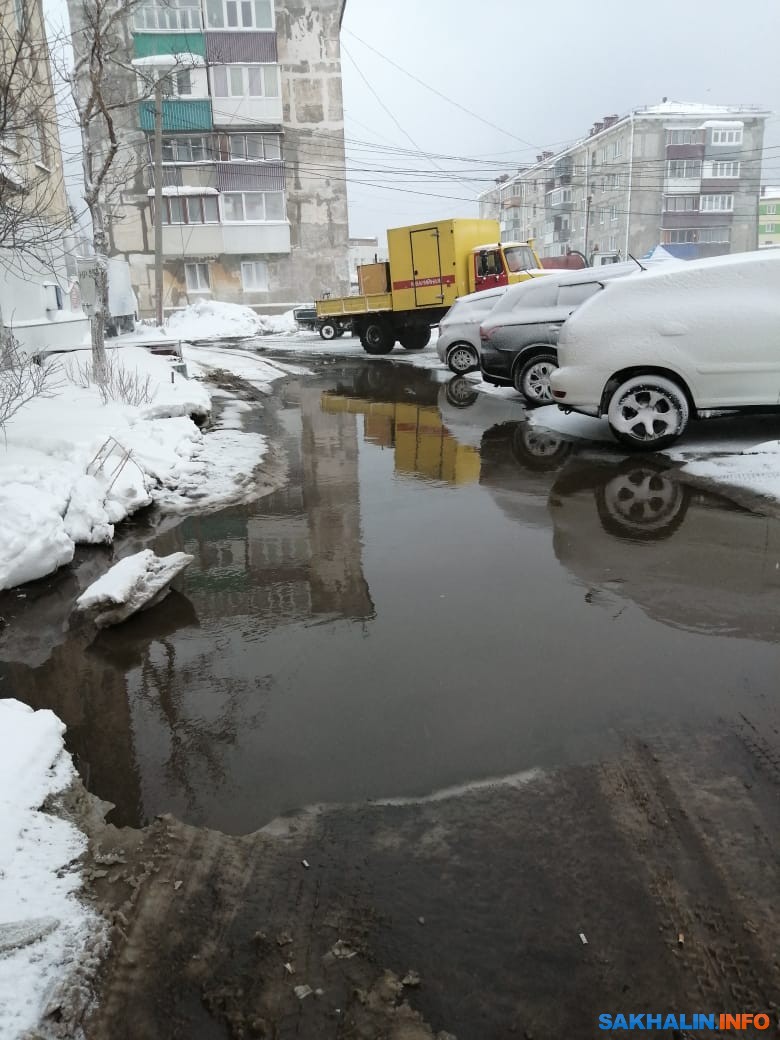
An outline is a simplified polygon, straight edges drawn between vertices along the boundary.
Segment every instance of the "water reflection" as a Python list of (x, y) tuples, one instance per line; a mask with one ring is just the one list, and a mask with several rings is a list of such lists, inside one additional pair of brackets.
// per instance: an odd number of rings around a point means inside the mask
[(363, 415), (363, 436), (366, 442), (394, 451), (394, 471), (401, 475), (411, 475), (458, 485), (476, 482), (479, 478), (479, 452), (474, 446), (462, 443), (445, 426), (438, 403), (440, 387), (426, 376), (412, 380), (396, 366), (375, 364), (356, 370), (352, 383), (341, 382), (334, 389), (322, 392), (321, 409), (331, 415)]
[(671, 471), (647, 461), (627, 460), (620, 462), (573, 460), (559, 475), (549, 496), (549, 509), (554, 525), (554, 547), (557, 559), (592, 590), (610, 594), (605, 603), (624, 598), (634, 602), (651, 617), (671, 626), (699, 632), (780, 642), (780, 612), (777, 595), (780, 588), (780, 525), (777, 520), (741, 509), (715, 495), (703, 493), (680, 482)]

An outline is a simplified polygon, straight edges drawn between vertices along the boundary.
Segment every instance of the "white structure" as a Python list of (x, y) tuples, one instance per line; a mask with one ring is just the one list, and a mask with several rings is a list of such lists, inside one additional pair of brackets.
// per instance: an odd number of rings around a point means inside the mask
[(768, 248), (780, 246), (780, 186), (762, 186), (759, 203), (758, 228), (758, 242), (759, 248)]
[(757, 219), (762, 145), (767, 111), (747, 106), (718, 106), (664, 101), (660, 104), (632, 110), (624, 116), (611, 115), (594, 124), (588, 135), (559, 153), (543, 152), (534, 164), (480, 196), (480, 216), (499, 218), (504, 240), (535, 238), (541, 256), (559, 256), (574, 248), (589, 256), (595, 251), (642, 255), (661, 243), (674, 255), (689, 258), (756, 249)]

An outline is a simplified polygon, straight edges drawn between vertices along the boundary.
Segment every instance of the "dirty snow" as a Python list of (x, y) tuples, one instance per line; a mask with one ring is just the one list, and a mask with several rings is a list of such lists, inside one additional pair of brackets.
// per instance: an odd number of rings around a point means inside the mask
[(86, 848), (86, 839), (73, 825), (40, 809), (47, 798), (67, 788), (76, 774), (63, 745), (64, 725), (48, 710), (35, 711), (15, 700), (0, 700), (0, 1036), (12, 1040), (31, 1031), (71, 970), (84, 961), (103, 928), (100, 919), (76, 898), (82, 881), (75, 863)]
[(279, 315), (264, 315), (256, 313), (251, 307), (205, 299), (172, 314), (166, 324), (166, 331), (171, 336), (191, 342), (245, 339), (272, 334), (277, 335), (297, 335), (299, 331), (291, 310)]

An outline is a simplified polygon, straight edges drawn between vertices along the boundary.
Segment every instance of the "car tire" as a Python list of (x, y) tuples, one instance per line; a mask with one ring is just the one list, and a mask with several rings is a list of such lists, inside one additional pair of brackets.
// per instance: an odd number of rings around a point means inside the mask
[(336, 325), (332, 322), (323, 322), (319, 328), (319, 335), (324, 340), (329, 341), (337, 337), (339, 333)]
[(393, 349), (395, 342), (394, 334), (389, 323), (378, 321), (370, 321), (365, 325), (360, 337), (361, 344), (366, 352), (373, 355), (382, 355), (390, 353)]
[(447, 356), (447, 364), (451, 371), (456, 375), (462, 375), (468, 372), (479, 369), (479, 358), (475, 349), (469, 345), (461, 343), (452, 347)]
[(684, 433), (689, 421), (689, 406), (685, 392), (677, 383), (668, 378), (648, 373), (630, 378), (617, 387), (610, 397), (607, 412), (610, 429), (614, 437), (622, 444), (634, 450), (660, 450), (671, 444)]
[(518, 362), (513, 371), (513, 385), (528, 407), (537, 407), (554, 403), (550, 381), (550, 375), (558, 366), (558, 361), (556, 353), (548, 349), (539, 352)]
[(472, 382), (459, 375), (450, 380), (446, 385), (445, 394), (447, 400), (449, 404), (456, 408), (464, 408), (472, 406), (479, 397), (479, 393), (474, 387)]
[(690, 488), (673, 479), (649, 461), (645, 463), (635, 463), (620, 468), (596, 490), (596, 506), (603, 529), (614, 536), (635, 541), (655, 541), (670, 537), (684, 520), (690, 503)]
[(400, 334), (399, 341), (402, 347), (409, 351), (415, 351), (424, 349), (430, 341), (431, 335), (430, 328), (426, 326), (413, 326), (403, 330)]

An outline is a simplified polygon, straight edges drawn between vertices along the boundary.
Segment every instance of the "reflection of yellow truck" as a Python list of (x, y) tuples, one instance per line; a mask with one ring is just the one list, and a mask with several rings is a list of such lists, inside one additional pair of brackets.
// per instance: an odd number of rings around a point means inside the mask
[(397, 340), (407, 350), (421, 350), (430, 340), (430, 328), (439, 322), (456, 298), (469, 293), (521, 281), (543, 268), (532, 244), (500, 244), (497, 220), (453, 219), (388, 230), (388, 263), (367, 265), (358, 270), (362, 295), (316, 301), (317, 314), (321, 327), (331, 324), (336, 332), (349, 321), (366, 351), (372, 354), (388, 354)]

